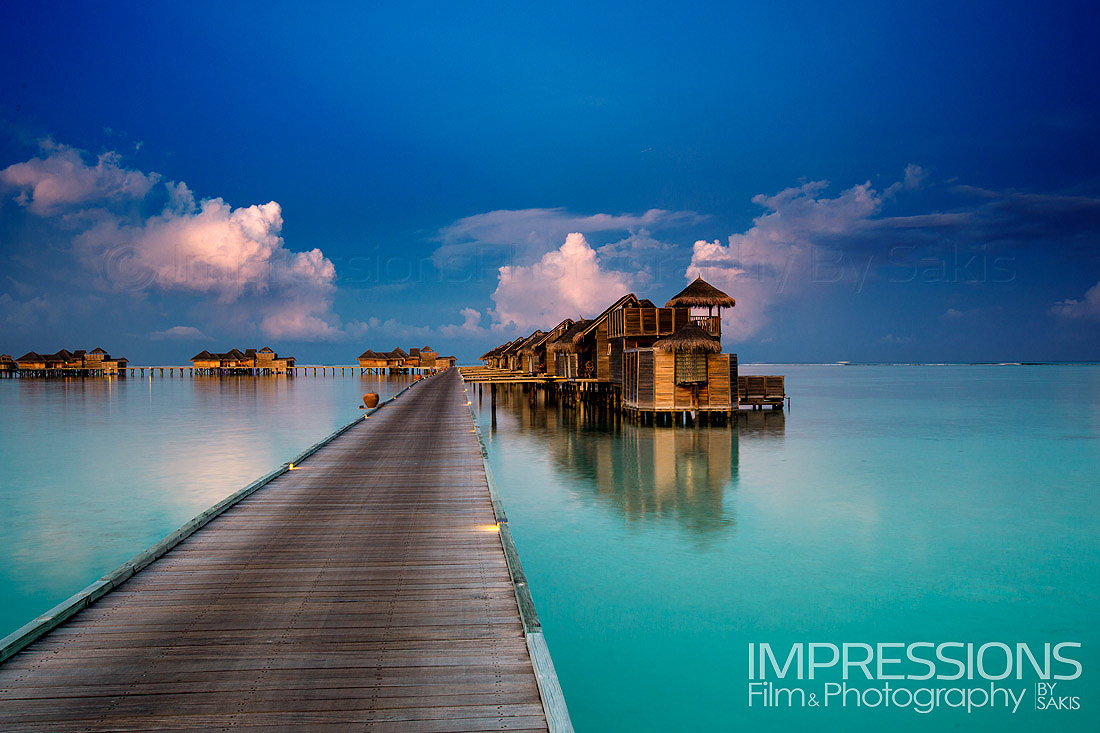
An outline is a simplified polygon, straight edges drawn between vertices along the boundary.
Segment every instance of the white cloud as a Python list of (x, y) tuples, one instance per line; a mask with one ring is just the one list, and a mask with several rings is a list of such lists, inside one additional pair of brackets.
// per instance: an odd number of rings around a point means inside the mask
[(152, 340), (196, 340), (209, 338), (202, 331), (195, 327), (191, 326), (174, 326), (165, 330), (152, 332), (149, 335)]
[(446, 337), (456, 337), (485, 334), (488, 330), (481, 327), (482, 313), (476, 309), (467, 307), (460, 310), (460, 314), (463, 318), (462, 324), (455, 324), (445, 325), (439, 328), (439, 335)]
[(148, 217), (133, 213), (161, 176), (123, 169), (116, 153), (102, 154), (94, 165), (87, 165), (80, 150), (52, 144), (43, 147), (44, 156), (0, 170), (0, 182), (19, 191), (16, 200), (37, 215), (71, 226), (80, 221), (81, 230), (72, 237), (73, 252), (99, 289), (145, 294), (160, 292), (198, 296), (192, 311), (205, 314), (212, 328), (256, 329), (266, 337), (313, 341), (341, 339), (340, 321), (332, 311), (336, 275), (334, 265), (317, 249), (298, 253), (287, 248), (282, 238), (283, 212), (277, 202), (234, 208), (219, 198), (197, 200), (184, 182), (165, 182), (166, 203), (160, 213)]
[(1063, 317), (1077, 319), (1089, 319), (1100, 320), (1100, 281), (1085, 293), (1084, 298), (1080, 300), (1068, 299), (1056, 303), (1051, 309), (1054, 313)]
[(910, 164), (906, 167), (902, 181), (896, 182), (887, 187), (884, 192), (884, 196), (892, 196), (901, 191), (911, 191), (919, 189), (927, 178), (928, 174), (921, 166), (914, 164)]
[(582, 234), (574, 232), (567, 235), (564, 243), (559, 249), (546, 253), (540, 260), (529, 266), (511, 265), (500, 268), (497, 288), (491, 296), (495, 304), (492, 314), (496, 323), (503, 325), (511, 323), (523, 330), (551, 327), (567, 317), (591, 316), (633, 288), (633, 278), (625, 273), (602, 270), (597, 255)]

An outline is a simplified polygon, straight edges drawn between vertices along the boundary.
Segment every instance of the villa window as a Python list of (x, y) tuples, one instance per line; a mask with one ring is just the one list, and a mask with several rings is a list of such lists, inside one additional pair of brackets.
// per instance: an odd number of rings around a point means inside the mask
[(675, 357), (675, 378), (677, 384), (707, 383), (707, 365), (708, 357), (706, 353), (676, 352)]

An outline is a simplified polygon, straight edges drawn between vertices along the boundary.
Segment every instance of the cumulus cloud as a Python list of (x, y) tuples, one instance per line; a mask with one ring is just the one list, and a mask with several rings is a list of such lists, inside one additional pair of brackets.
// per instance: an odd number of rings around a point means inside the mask
[(1055, 314), (1066, 318), (1100, 320), (1100, 281), (1085, 293), (1083, 299), (1066, 299), (1055, 304), (1051, 309)]
[(574, 232), (567, 235), (561, 247), (544, 255), (530, 266), (512, 265), (501, 267), (497, 286), (491, 297), (495, 304), (492, 314), (497, 324), (513, 324), (521, 330), (550, 327), (568, 317), (590, 316), (606, 307), (613, 300), (631, 290), (634, 284), (633, 277), (622, 272), (603, 269), (597, 255), (581, 233)]
[(485, 334), (488, 331), (481, 326), (482, 313), (474, 308), (467, 307), (460, 310), (460, 314), (463, 319), (462, 324), (451, 324), (440, 327), (439, 331), (440, 335), (447, 337), (456, 337)]
[(81, 224), (70, 242), (87, 279), (102, 290), (122, 291), (144, 296), (154, 292), (195, 296), (194, 311), (204, 313), (211, 324), (239, 329), (253, 327), (266, 337), (299, 340), (333, 340), (341, 337), (340, 322), (332, 311), (336, 275), (334, 265), (317, 249), (297, 253), (287, 248), (281, 235), (283, 215), (277, 202), (234, 208), (219, 198), (197, 200), (184, 182), (166, 182), (163, 186), (164, 209), (150, 217), (135, 213), (132, 204), (144, 201), (161, 177), (122, 168), (117, 154), (102, 154), (94, 165), (86, 163), (82, 151), (50, 143), (44, 145), (41, 157), (0, 170), (0, 183), (17, 191), (16, 202), (41, 218)]

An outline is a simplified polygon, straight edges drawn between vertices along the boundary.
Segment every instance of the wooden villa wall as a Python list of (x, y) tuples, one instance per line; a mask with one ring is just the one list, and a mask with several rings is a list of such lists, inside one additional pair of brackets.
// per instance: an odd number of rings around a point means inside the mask
[[(625, 407), (643, 410), (664, 411), (687, 410), (695, 409), (692, 387), (675, 385), (675, 354), (651, 348), (626, 350), (623, 359), (623, 385), (622, 400)], [(736, 408), (736, 356), (724, 353), (708, 355), (708, 381), (698, 387), (698, 409), (728, 411)]]
[(578, 354), (574, 352), (559, 352), (555, 352), (555, 375), (568, 378), (575, 378), (579, 376), (579, 371), (580, 367)]
[(623, 365), (624, 339), (620, 338), (616, 338), (609, 341), (610, 350), (609, 365), (609, 378), (611, 382), (621, 384), (623, 376)]
[(625, 307), (611, 312), (608, 317), (609, 329), (608, 333), (610, 338), (625, 337), (657, 337), (669, 335), (688, 323), (690, 316), (690, 308), (647, 308)]
[(606, 382), (611, 380), (611, 358), (609, 352), (608, 321), (606, 318), (595, 328), (596, 342), (596, 350), (595, 355), (596, 365), (596, 377), (599, 381)]

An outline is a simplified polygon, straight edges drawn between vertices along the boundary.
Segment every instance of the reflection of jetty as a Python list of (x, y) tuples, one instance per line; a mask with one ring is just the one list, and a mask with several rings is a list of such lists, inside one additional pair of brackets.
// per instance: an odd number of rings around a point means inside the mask
[(42, 354), (31, 351), (15, 360), (9, 355), (0, 355), (0, 377), (79, 377), (117, 375), (124, 376), (128, 361), (124, 358), (113, 358), (103, 349), (97, 348), (90, 351), (81, 350), (71, 351), (64, 349), (52, 354)]
[(783, 376), (739, 376), (737, 354), (721, 353), (721, 309), (735, 306), (734, 299), (699, 278), (661, 307), (632, 293), (622, 297), (593, 319), (565, 320), (548, 331), (540, 330), (490, 350), (480, 357), (484, 366), (462, 368), (466, 381), (488, 383), (532, 383), (557, 392), (565, 404), (584, 402), (601, 404), (619, 409), (643, 422), (668, 424), (700, 418), (707, 423), (732, 417), (741, 407), (782, 409), (786, 396)]
[(0, 689), (0, 730), (302, 729), (361, 730), (573, 730), (507, 522), (494, 502), (462, 382), (453, 372), (419, 382), (409, 391), (200, 515), (168, 538), (0, 642)]

